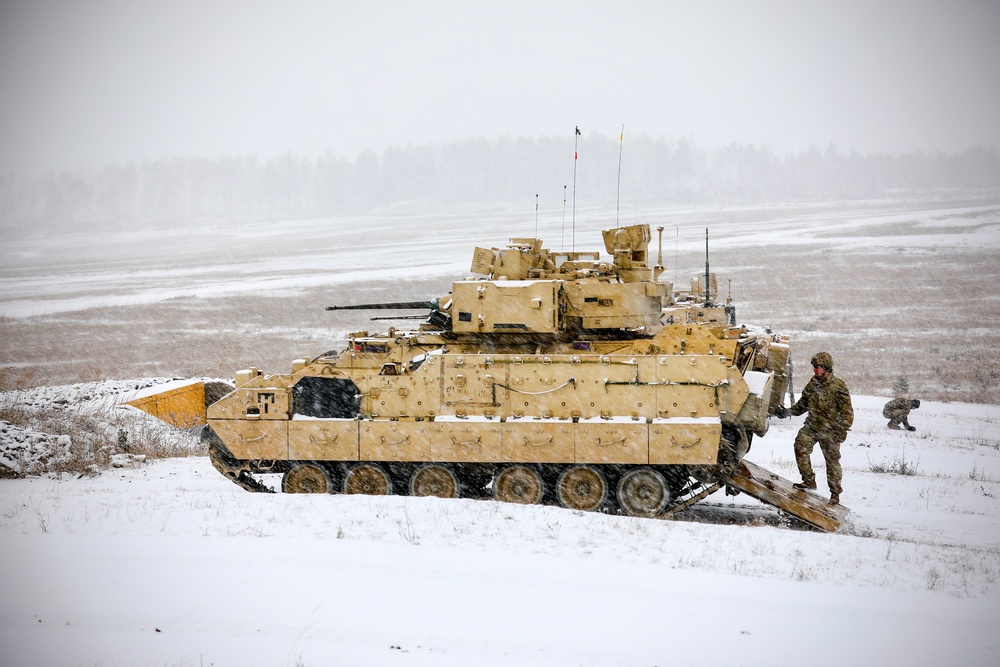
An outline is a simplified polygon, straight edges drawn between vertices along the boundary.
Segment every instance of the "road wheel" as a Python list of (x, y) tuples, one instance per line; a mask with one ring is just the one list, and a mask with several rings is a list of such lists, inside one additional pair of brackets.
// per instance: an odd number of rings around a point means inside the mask
[(323, 494), (333, 492), (333, 484), (329, 473), (318, 465), (310, 463), (301, 463), (295, 465), (283, 475), (281, 488), (283, 493), (316, 493)]
[(494, 481), (494, 498), (501, 501), (522, 504), (538, 504), (542, 499), (544, 488), (543, 481), (536, 471), (526, 466), (517, 465), (506, 468), (500, 472)]
[(655, 516), (662, 512), (671, 498), (665, 478), (661, 473), (651, 468), (644, 467), (632, 470), (623, 475), (619, 483), (617, 496), (619, 504), (623, 511), (632, 516)]
[(415, 496), (433, 496), (441, 498), (459, 498), (459, 484), (454, 472), (448, 467), (441, 465), (429, 465), (420, 468), (415, 472), (410, 481), (410, 495)]
[(566, 469), (559, 477), (556, 489), (556, 493), (559, 504), (566, 508), (589, 511), (599, 508), (607, 500), (608, 486), (605, 477), (599, 470), (589, 466), (577, 466)]
[(387, 473), (378, 465), (365, 463), (355, 466), (344, 477), (343, 490), (344, 494), (388, 495), (391, 490), (391, 484)]

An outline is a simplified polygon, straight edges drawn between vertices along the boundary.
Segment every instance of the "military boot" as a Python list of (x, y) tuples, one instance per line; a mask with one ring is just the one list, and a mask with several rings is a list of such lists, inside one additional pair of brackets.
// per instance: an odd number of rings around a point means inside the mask
[(835, 492), (831, 492), (831, 495), (829, 501), (828, 501), (830, 505), (838, 505), (839, 503), (839, 497), (840, 499), (839, 493)]
[(817, 488), (816, 480), (810, 481), (801, 481), (803, 482), (793, 484), (793, 488), (804, 490), (813, 490)]
[(898, 423), (891, 421), (887, 424), (887, 428), (894, 430), (901, 430), (900, 427), (899, 423)]

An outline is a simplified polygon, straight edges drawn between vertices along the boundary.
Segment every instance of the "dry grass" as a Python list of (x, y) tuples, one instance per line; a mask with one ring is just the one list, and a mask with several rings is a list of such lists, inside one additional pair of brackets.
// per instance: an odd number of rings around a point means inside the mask
[[(124, 378), (156, 376), (231, 378), (236, 370), (253, 366), (272, 372), (287, 372), (293, 359), (343, 348), (349, 331), (385, 329), (394, 322), (370, 322), (365, 311), (348, 311), (337, 314), (323, 310), (328, 304), (385, 300), (377, 285), (364, 285), (348, 294), (333, 295), (329, 289), (309, 289), (293, 296), (246, 296), (210, 299), (178, 298), (154, 304), (104, 308), (28, 318), (0, 318), (0, 361), (7, 386), (31, 387)], [(410, 281), (414, 298), (446, 294), (451, 281)]]
[(908, 378), (911, 396), (932, 400), (1000, 404), (1000, 376), (991, 361), (1000, 342), (1000, 331), (991, 324), (1000, 314), (1000, 296), (994, 289), (1000, 270), (995, 253), (987, 251), (880, 251), (876, 249), (831, 253), (785, 249), (759, 261), (769, 268), (751, 267), (734, 271), (734, 297), (740, 319), (766, 325), (792, 336), (796, 389), (801, 389), (809, 375), (809, 357), (819, 350), (829, 351), (835, 359), (836, 371), (856, 394), (888, 396), (900, 375)]
[(868, 461), (868, 471), (883, 474), (895, 474), (903, 476), (914, 476), (919, 474), (919, 459), (915, 462), (907, 461), (905, 454), (895, 456), (891, 459), (885, 458), (880, 462)]
[[(0, 394), (0, 421), (6, 422), (5, 430), (16, 431), (21, 435), (10, 434), (4, 438), (4, 456), (16, 463), (17, 472), (24, 474), (59, 473), (84, 474), (145, 459), (175, 457), (206, 453), (192, 433), (178, 431), (151, 417), (131, 410), (123, 409), (110, 401), (104, 405), (95, 406), (64, 401), (42, 402), (27, 399), (29, 391), (7, 390)], [(11, 380), (6, 376), (0, 376), (0, 380)]]
[[(764, 325), (792, 336), (795, 390), (799, 392), (809, 376), (809, 357), (825, 349), (834, 356), (837, 372), (855, 394), (888, 396), (900, 375), (908, 377), (911, 396), (932, 400), (1000, 404), (1000, 371), (991, 363), (1000, 344), (998, 279), (1000, 268), (995, 251), (947, 243), (937, 247), (913, 247), (906, 241), (919, 225), (901, 223), (886, 228), (842, 230), (831, 224), (831, 244), (754, 246), (750, 252), (721, 242), (712, 252), (712, 269), (718, 273), (723, 297), (730, 279), (739, 320)], [(326, 312), (323, 307), (334, 303), (431, 298), (448, 292), (450, 278), (364, 283), (298, 290), (288, 296), (184, 297), (149, 305), (109, 307), (16, 319), (0, 318), (0, 364), (11, 383), (32, 386), (146, 376), (211, 376), (229, 378), (240, 368), (254, 366), (269, 372), (287, 372), (293, 359), (344, 347), (347, 333), (360, 329), (383, 330), (393, 322), (369, 322), (365, 312)], [(680, 253), (676, 268), (668, 251), (666, 278), (682, 282), (704, 269), (702, 250)], [(887, 238), (882, 247), (848, 242), (877, 233)], [(731, 214), (732, 238), (738, 238), (740, 220)], [(749, 211), (750, 218), (779, 214), (773, 211)], [(794, 219), (796, 211), (782, 211), (779, 215)], [(981, 225), (995, 224), (985, 217)]]

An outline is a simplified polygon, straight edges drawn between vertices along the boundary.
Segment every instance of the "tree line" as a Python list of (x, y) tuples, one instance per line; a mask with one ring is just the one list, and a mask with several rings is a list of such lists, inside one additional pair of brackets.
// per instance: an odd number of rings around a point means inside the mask
[(959, 153), (842, 153), (834, 145), (779, 155), (770, 146), (734, 143), (721, 149), (703, 150), (689, 140), (638, 135), (624, 140), (594, 135), (574, 144), (573, 138), (483, 138), (416, 146), (390, 146), (379, 155), (369, 150), (350, 160), (330, 152), (313, 158), (289, 153), (265, 159), (254, 156), (207, 158), (178, 158), (111, 164), (99, 169), (54, 172), (35, 177), (0, 175), (0, 227), (10, 234), (25, 230), (44, 233), (78, 228), (115, 229), (381, 214), (457, 213), (490, 210), (535, 210), (536, 198), (542, 211), (561, 209), (566, 199), (572, 201), (574, 185), (577, 207), (682, 205), (711, 203), (729, 205), (879, 197), (939, 191), (994, 193), (1000, 189), (1000, 151), (991, 146), (976, 146)]

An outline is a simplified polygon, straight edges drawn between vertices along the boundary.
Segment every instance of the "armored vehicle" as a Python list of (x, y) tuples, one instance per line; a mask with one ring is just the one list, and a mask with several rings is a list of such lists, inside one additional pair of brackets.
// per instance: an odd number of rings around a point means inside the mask
[(549, 250), (537, 238), (515, 238), (504, 248), (474, 248), (470, 277), (453, 283), (451, 292), (428, 301), (331, 306), (327, 309), (427, 310), (426, 320), (411, 330), (350, 333), (345, 349), (293, 361), (289, 373), (267, 374), (253, 367), (236, 373), (234, 390), (207, 406), (203, 436), (217, 470), (251, 492), (269, 490), (254, 475), (281, 472), (283, 492), (370, 494), (487, 498), (514, 503), (549, 503), (579, 510), (620, 512), (638, 516), (663, 516), (687, 506), (723, 486), (741, 488), (739, 465), (755, 436), (763, 436), (788, 384), (789, 340), (766, 330), (737, 325), (732, 304), (717, 304), (716, 277), (707, 271), (683, 291), (662, 280), (662, 229), (658, 264), (649, 263), (650, 226), (635, 225), (603, 231), (605, 253)]

